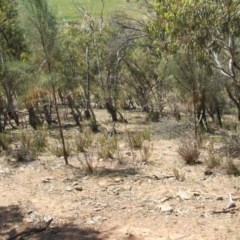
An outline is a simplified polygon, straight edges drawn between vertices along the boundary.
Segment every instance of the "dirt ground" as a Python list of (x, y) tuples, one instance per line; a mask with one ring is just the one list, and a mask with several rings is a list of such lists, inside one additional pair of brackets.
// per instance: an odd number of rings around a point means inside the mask
[[(186, 165), (180, 158), (177, 152), (179, 144), (184, 136), (188, 134), (188, 129), (182, 128), (182, 122), (166, 119), (148, 126), (152, 134), (150, 159), (146, 162), (140, 161), (122, 142), (122, 155), (125, 160), (122, 164), (113, 159), (108, 161), (98, 161), (95, 174), (87, 175), (77, 167), (79, 163), (74, 153), (69, 159), (70, 166), (65, 166), (63, 158), (58, 158), (47, 152), (40, 155), (36, 161), (13, 165), (6, 161), (7, 156), (2, 156), (0, 162), (0, 239), (16, 239), (11, 237), (24, 227), (45, 219), (54, 218), (49, 227), (44, 231), (26, 236), (18, 239), (49, 240), (65, 239), (80, 240), (170, 240), (184, 239), (188, 240), (205, 239), (214, 240), (227, 239), (240, 240), (239, 219), (240, 193), (239, 178), (220, 174), (205, 175), (206, 166), (202, 164), (191, 166)], [(125, 124), (117, 123), (116, 130), (123, 133), (126, 129), (134, 130), (145, 127), (137, 113)], [(222, 211), (228, 204), (228, 193), (232, 193), (236, 206), (232, 211)], [(64, 133), (70, 136), (77, 129), (71, 129)], [(183, 178), (177, 179), (173, 169)], [(204, 161), (204, 152), (200, 157), (200, 161)], [(129, 120), (130, 115), (126, 115)]]

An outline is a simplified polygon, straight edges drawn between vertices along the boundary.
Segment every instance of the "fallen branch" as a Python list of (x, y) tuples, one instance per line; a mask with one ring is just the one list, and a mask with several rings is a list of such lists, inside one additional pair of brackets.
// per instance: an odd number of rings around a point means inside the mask
[(210, 213), (215, 214), (230, 213), (235, 213), (235, 212), (240, 210), (240, 207), (236, 207), (238, 208), (234, 207), (232, 208), (225, 209), (219, 210), (214, 210)]

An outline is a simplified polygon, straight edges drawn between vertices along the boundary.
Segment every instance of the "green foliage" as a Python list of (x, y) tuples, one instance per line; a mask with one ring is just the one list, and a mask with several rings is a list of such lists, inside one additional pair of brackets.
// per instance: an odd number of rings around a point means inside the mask
[(224, 0), (218, 1), (209, 1), (205, 0), (197, 1), (187, 1), (183, 0), (177, 1), (172, 0), (168, 1), (160, 0), (156, 0), (156, 7), (157, 17), (152, 26), (152, 32), (158, 34), (160, 37), (160, 41), (165, 41), (165, 46), (169, 49), (175, 49), (182, 45), (183, 45), (190, 50), (198, 50), (194, 52), (200, 55), (200, 50), (205, 47), (212, 48), (210, 47), (218, 48), (218, 44), (217, 38), (221, 39), (229, 34), (231, 32), (238, 37), (240, 33), (238, 23), (240, 19), (240, 15), (238, 9), (238, 1), (233, 1), (229, 2)]
[(2, 52), (1, 57), (2, 55), (2, 60), (5, 59), (13, 59), (17, 60), (16, 59), (20, 60), (23, 52), (26, 51), (26, 46), (24, 41), (24, 37), (22, 29), (20, 28), (18, 16), (18, 2), (14, 0), (13, 1), (5, 0), (1, 0), (0, 7), (0, 39), (1, 43), (0, 48)]
[(52, 54), (55, 46), (55, 42), (57, 33), (57, 23), (55, 17), (52, 12), (47, 1), (45, 0), (24, 0), (24, 4), (27, 11), (27, 17), (29, 21), (29, 22), (35, 29), (38, 36), (40, 45), (43, 49), (43, 52), (45, 56), (48, 66), (52, 60)]

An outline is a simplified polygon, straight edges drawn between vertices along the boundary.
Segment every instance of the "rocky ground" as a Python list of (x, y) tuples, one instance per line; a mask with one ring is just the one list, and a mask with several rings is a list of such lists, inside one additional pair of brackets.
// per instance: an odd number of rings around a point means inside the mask
[[(170, 239), (174, 240), (181, 239), (191, 240), (202, 239), (216, 240), (225, 239), (240, 239), (239, 220), (240, 192), (239, 177), (233, 177), (218, 173), (206, 175), (206, 165), (200, 164), (191, 166), (187, 165), (180, 159), (177, 150), (182, 138), (187, 132), (181, 128), (180, 123), (173, 123), (175, 131), (170, 131), (168, 126), (172, 122), (166, 121), (151, 125), (152, 136), (151, 141), (151, 154), (147, 162), (133, 158), (131, 151), (126, 148), (121, 152), (125, 160), (122, 164), (115, 160), (99, 161), (94, 175), (86, 175), (78, 166), (78, 162), (74, 154), (69, 160), (71, 166), (65, 166), (63, 159), (55, 157), (48, 152), (43, 153), (34, 161), (18, 164), (12, 164), (6, 161), (6, 156), (2, 156), (0, 167), (0, 239), (6, 239), (61, 240), (65, 239), (88, 240), (165, 240)], [(228, 193), (232, 193), (236, 207), (224, 210), (229, 203)], [(40, 230), (35, 226), (41, 221), (45, 221), (52, 219), (50, 225)], [(134, 121), (129, 123), (127, 127), (134, 130), (139, 127)], [(204, 154), (199, 157), (202, 162), (204, 161)], [(120, 123), (116, 128), (122, 130)]]

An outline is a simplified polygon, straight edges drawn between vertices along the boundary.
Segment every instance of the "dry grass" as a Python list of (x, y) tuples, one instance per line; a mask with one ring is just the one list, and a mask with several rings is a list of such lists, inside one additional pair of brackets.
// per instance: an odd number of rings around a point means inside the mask
[(13, 156), (17, 162), (27, 162), (31, 161), (36, 160), (37, 154), (36, 156), (36, 152), (30, 150), (23, 146), (20, 146), (19, 148), (13, 151)]
[(205, 163), (209, 169), (212, 169), (219, 166), (223, 163), (223, 159), (218, 155), (214, 149), (214, 145), (215, 144), (211, 143), (207, 151), (208, 151), (208, 155), (205, 159)]
[(91, 132), (87, 131), (82, 132), (84, 133), (80, 133), (76, 136), (75, 141), (76, 146), (77, 150), (77, 151), (81, 152), (85, 152), (89, 147), (91, 147), (93, 141), (93, 137)]
[(188, 140), (183, 140), (178, 149), (178, 153), (181, 157), (184, 162), (189, 165), (193, 165), (199, 163), (199, 160), (200, 152), (196, 141), (192, 139), (186, 139)]
[(226, 172), (228, 175), (239, 176), (240, 174), (240, 169), (239, 164), (237, 164), (232, 160), (234, 159), (227, 159), (226, 162), (225, 166), (226, 170)]
[[(224, 162), (215, 170), (215, 174), (203, 177), (203, 166), (197, 165), (193, 167), (177, 162), (177, 150), (180, 146), (178, 142), (180, 138), (166, 139), (160, 133), (167, 129), (161, 124), (149, 125), (155, 132), (151, 139), (152, 148), (144, 143), (140, 149), (130, 149), (127, 135), (129, 131), (139, 130), (139, 125), (129, 123), (127, 131), (125, 125), (119, 123), (117, 136), (118, 147), (123, 159), (124, 165), (117, 164), (117, 159), (113, 161), (99, 161), (97, 151), (102, 149), (116, 138), (102, 134), (93, 134), (93, 141), (90, 146), (83, 144), (85, 151), (81, 152), (76, 151), (75, 136), (79, 134), (78, 129), (69, 129), (65, 130), (66, 141), (71, 141), (74, 151), (71, 155), (69, 167), (64, 167), (61, 159), (54, 156), (49, 152), (45, 152), (35, 161), (29, 164), (20, 166), (24, 171), (4, 165), (4, 161), (1, 166), (1, 188), (4, 193), (1, 199), (2, 205), (6, 206), (20, 202), (22, 206), (27, 206), (43, 216), (47, 213), (53, 215), (57, 224), (62, 228), (61, 223), (72, 221), (74, 215), (74, 222), (81, 230), (90, 226), (99, 230), (103, 233), (99, 238), (106, 238), (105, 233), (110, 229), (114, 229), (107, 238), (112, 239), (123, 239), (132, 235), (137, 239), (157, 239), (161, 236), (167, 239), (187, 238), (196, 239), (210, 239), (214, 240), (223, 238), (230, 239), (235, 239), (238, 233), (233, 231), (237, 228), (239, 215), (237, 209), (230, 213), (212, 214), (213, 210), (222, 210), (228, 202), (227, 193), (232, 192), (234, 197), (238, 195), (238, 178), (226, 176), (226, 171), (228, 167), (228, 174), (238, 175), (238, 160)], [(216, 166), (217, 151), (222, 143), (215, 144), (214, 148), (210, 149), (208, 157), (208, 150), (201, 149), (201, 155), (205, 156), (210, 159), (212, 166)], [(191, 139), (187, 146), (188, 154), (199, 160), (199, 155), (191, 152), (200, 152)], [(151, 164), (141, 165), (133, 164), (132, 157), (132, 151), (137, 155), (137, 160), (148, 159), (151, 153)], [(66, 239), (70, 238), (75, 239), (82, 234), (74, 235), (75, 231), (67, 231), (67, 235), (48, 235), (44, 239), (58, 237)], [(59, 145), (60, 154), (61, 145), (56, 138), (48, 136), (48, 142), (54, 145)], [(171, 212), (163, 212), (161, 206), (173, 208)], [(2, 173), (5, 168), (11, 170), (11, 174)], [(100, 215), (103, 220), (95, 221)], [(110, 127), (110, 123), (105, 121), (106, 126)], [(55, 136), (58, 136), (57, 129), (52, 129), (56, 132)], [(234, 199), (238, 207), (239, 200)], [(203, 218), (196, 218), (196, 216), (206, 216)], [(83, 189), (82, 191), (76, 190), (78, 187)], [(41, 180), (49, 179), (48, 183)], [(178, 199), (181, 192), (182, 200)], [(55, 234), (50, 231), (45, 234)], [(27, 217), (32, 217), (27, 212)], [(220, 198), (224, 201), (215, 200)], [(192, 151), (188, 150), (192, 147)]]
[(173, 173), (175, 177), (177, 180), (183, 182), (181, 181), (185, 181), (185, 174), (180, 171), (179, 169), (175, 168), (173, 168)]
[(141, 156), (141, 161), (145, 163), (148, 162), (151, 156), (151, 153), (152, 147), (150, 143), (145, 145), (144, 145), (141, 150), (140, 152)]
[(78, 158), (80, 165), (81, 170), (86, 174), (89, 175), (91, 175), (95, 173), (95, 167), (92, 160), (89, 157), (87, 153), (83, 153), (81, 158), (81, 156), (78, 157)]
[(144, 130), (146, 131), (134, 132), (129, 132), (127, 133), (128, 139), (129, 144), (132, 149), (141, 149), (143, 146), (144, 141), (150, 141), (150, 134), (149, 130)]
[(9, 148), (10, 142), (11, 144), (11, 139), (9, 135), (5, 133), (0, 133), (0, 146), (1, 146), (3, 150), (8, 150)]
[(119, 150), (119, 145), (117, 136), (113, 136), (111, 137), (105, 134), (103, 134), (99, 137), (98, 141), (99, 147), (97, 152), (98, 156), (98, 159), (104, 159), (102, 160), (112, 159), (116, 156)]
[(235, 135), (231, 135), (231, 136), (224, 139), (224, 145), (223, 150), (226, 155), (230, 157), (239, 157), (240, 155), (240, 140), (239, 136)]

